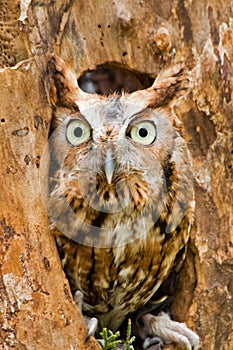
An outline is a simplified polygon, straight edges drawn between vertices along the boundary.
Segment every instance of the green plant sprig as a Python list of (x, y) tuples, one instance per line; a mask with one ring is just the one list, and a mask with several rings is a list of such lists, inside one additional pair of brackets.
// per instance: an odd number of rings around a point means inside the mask
[[(103, 350), (116, 350), (117, 346), (117, 345), (122, 344), (122, 340), (118, 339), (120, 336), (120, 332), (118, 331), (114, 333), (106, 328), (103, 328), (102, 332), (100, 332), (100, 336), (103, 338), (99, 340), (97, 340), (99, 344)], [(134, 350), (134, 348), (132, 344), (135, 340), (135, 336), (131, 337), (131, 321), (129, 318), (128, 322), (126, 334), (126, 341), (125, 339), (123, 350)]]
[(124, 350), (134, 350), (134, 348), (132, 344), (135, 340), (136, 338), (135, 336), (131, 337), (131, 321), (129, 318), (128, 322), (126, 336), (126, 340), (124, 346)]
[(98, 340), (98, 342), (102, 348), (104, 350), (109, 350), (107, 349), (115, 350), (117, 345), (121, 343), (121, 340), (117, 340), (118, 337), (119, 339), (120, 333), (118, 330), (115, 334), (112, 331), (107, 329), (108, 328), (103, 328), (102, 332), (100, 332), (100, 336), (102, 337), (103, 341), (103, 342), (100, 340)]

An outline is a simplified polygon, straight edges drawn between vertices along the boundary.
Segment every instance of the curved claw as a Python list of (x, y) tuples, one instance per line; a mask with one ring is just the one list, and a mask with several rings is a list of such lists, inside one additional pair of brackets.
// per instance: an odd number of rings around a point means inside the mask
[(94, 336), (95, 333), (98, 325), (98, 320), (96, 318), (92, 318), (90, 319), (89, 319), (87, 323), (88, 331), (86, 338), (86, 343), (89, 340), (90, 336)]
[(163, 348), (164, 343), (162, 339), (160, 337), (154, 336), (156, 337), (148, 337), (144, 340), (143, 345), (143, 349), (158, 350), (162, 350)]
[(83, 298), (83, 294), (80, 290), (76, 290), (76, 292), (75, 292), (73, 297), (76, 304), (80, 310), (81, 312), (82, 310)]
[[(95, 333), (98, 325), (98, 320), (95, 318), (90, 318), (84, 315), (83, 314), (84, 320), (88, 328), (88, 332), (86, 338), (86, 342), (89, 340), (90, 336), (94, 336)], [(76, 290), (76, 291), (74, 294), (74, 300), (77, 306), (79, 307), (80, 311), (82, 311), (83, 297), (84, 297), (82, 292), (80, 290)]]

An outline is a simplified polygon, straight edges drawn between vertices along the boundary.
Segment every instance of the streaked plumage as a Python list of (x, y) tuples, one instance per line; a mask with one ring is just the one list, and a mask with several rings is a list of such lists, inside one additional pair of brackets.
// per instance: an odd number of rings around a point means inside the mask
[[(128, 315), (139, 310), (153, 298), (161, 285), (168, 277), (171, 271), (178, 270), (184, 258), (193, 216), (193, 189), (191, 164), (186, 144), (180, 133), (180, 126), (171, 109), (167, 107), (167, 102), (177, 94), (182, 86), (182, 69), (178, 66), (162, 73), (150, 88), (129, 94), (113, 95), (108, 97), (85, 93), (78, 88), (75, 74), (58, 58), (54, 58), (50, 66), (53, 76), (53, 103), (63, 107), (57, 107), (54, 118), (55, 131), (51, 138), (51, 158), (54, 163), (50, 191), (49, 212), (54, 224), (54, 232), (65, 271), (70, 283), (72, 291), (80, 290), (84, 295), (83, 312), (89, 316), (96, 316), (101, 327), (106, 326), (115, 332)], [(59, 101), (54, 97), (59, 95)]]

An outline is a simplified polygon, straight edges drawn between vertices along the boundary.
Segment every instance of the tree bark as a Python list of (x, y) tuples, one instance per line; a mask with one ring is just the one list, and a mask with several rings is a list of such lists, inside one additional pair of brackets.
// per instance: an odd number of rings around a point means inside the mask
[(230, 0), (214, 0), (194, 1), (127, 0), (110, 1), (106, 0), (50, 1), (12, 1), (0, 0), (0, 89), (1, 93), (0, 112), (0, 178), (1, 184), (0, 207), (0, 262), (1, 266), (0, 281), (1, 294), (0, 299), (0, 349), (98, 349), (94, 339), (85, 344), (86, 328), (71, 295), (68, 283), (63, 273), (54, 241), (50, 235), (49, 224), (40, 193), (40, 160), (48, 139), (52, 110), (48, 102), (44, 83), (47, 78), (46, 68), (50, 53), (56, 53), (75, 68), (78, 78), (84, 72), (107, 63), (149, 77), (155, 77), (161, 69), (175, 62), (183, 62), (190, 80), (190, 93), (176, 104), (175, 111), (184, 123), (184, 135), (188, 142), (193, 159), (196, 194), (196, 212), (187, 259), (182, 269), (179, 284), (172, 308), (175, 319), (185, 321), (201, 338), (201, 349), (233, 350), (233, 281), (232, 277), (233, 257), (233, 212), (232, 207), (233, 149), (232, 84), (233, 38), (233, 8)]

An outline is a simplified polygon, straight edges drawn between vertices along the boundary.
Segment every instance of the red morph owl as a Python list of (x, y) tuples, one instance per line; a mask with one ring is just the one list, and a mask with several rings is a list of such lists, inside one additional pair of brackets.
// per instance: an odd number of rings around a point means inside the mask
[[(115, 94), (107, 96), (86, 93), (79, 88), (76, 74), (61, 58), (53, 56), (49, 65), (51, 80), (50, 96), (54, 107), (53, 131), (49, 142), (51, 158), (49, 196), (47, 207), (63, 266), (75, 298), (87, 317), (98, 320), (98, 330), (106, 327), (115, 332), (128, 317), (132, 317), (137, 334), (144, 349), (161, 349), (164, 343), (175, 342), (181, 349), (198, 350), (199, 337), (185, 325), (174, 321), (163, 311), (169, 303), (174, 292), (173, 284), (186, 253), (193, 218), (194, 200), (191, 162), (187, 146), (181, 134), (180, 123), (169, 105), (170, 100), (174, 101), (184, 86), (183, 69), (178, 65), (163, 71), (149, 88), (129, 93)], [(90, 328), (93, 332), (93, 323)]]

